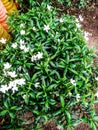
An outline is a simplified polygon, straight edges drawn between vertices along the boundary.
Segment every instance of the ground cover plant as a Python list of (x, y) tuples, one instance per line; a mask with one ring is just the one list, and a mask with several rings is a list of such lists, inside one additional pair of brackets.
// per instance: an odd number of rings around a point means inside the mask
[[(64, 5), (66, 9), (67, 10), (71, 8), (75, 8), (82, 9), (88, 7), (88, 4), (92, 2), (92, 0), (48, 0), (49, 3), (50, 1), (55, 7), (58, 3), (58, 5), (63, 7)], [(15, 2), (20, 3), (18, 5), (19, 9), (23, 12), (27, 12), (25, 11), (33, 7), (35, 5), (33, 4), (39, 3), (40, 5), (43, 1), (46, 2), (47, 2), (47, 0), (24, 0), (26, 1), (22, 0), (15, 0)]]
[(68, 8), (72, 7), (77, 8), (83, 8), (87, 7), (88, 3), (92, 2), (90, 1), (92, 0), (57, 0), (60, 2)]
[[(93, 105), (94, 100), (97, 86), (98, 77), (93, 71), (93, 52), (88, 48), (80, 30), (79, 25), (75, 20), (75, 17), (63, 14), (59, 19), (56, 9), (49, 3), (44, 2), (39, 6), (35, 6), (26, 13), (22, 13), (16, 16), (11, 16), (9, 20), (9, 25), (12, 37), (11, 41), (6, 45), (4, 50), (0, 51), (0, 113), (0, 117), (5, 118), (3, 117), (9, 116), (9, 120), (8, 124), (3, 126), (6, 129), (13, 129), (21, 127), (26, 122), (19, 120), (19, 113), (24, 113), (28, 111), (32, 112), (34, 117), (33, 128), (31, 129), (37, 130), (42, 128), (43, 124), (52, 119), (59, 125), (66, 128), (70, 130), (73, 125), (80, 121), (84, 121), (90, 123), (91, 127), (95, 130), (96, 124), (94, 121), (95, 117), (95, 113)], [(81, 109), (81, 112), (76, 113), (71, 110), (75, 105)], [(97, 92), (96, 96), (98, 96)]]

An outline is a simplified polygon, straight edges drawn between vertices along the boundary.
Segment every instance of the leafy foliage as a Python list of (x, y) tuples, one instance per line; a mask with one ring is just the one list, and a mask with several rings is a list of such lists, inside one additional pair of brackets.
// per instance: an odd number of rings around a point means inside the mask
[[(0, 101), (0, 116), (4, 116), (9, 115), (11, 118), (11, 124), (10, 128), (16, 128), (21, 125), (21, 122), (15, 122), (18, 117), (18, 111), (24, 112), (30, 110), (34, 115), (34, 126), (37, 130), (39, 126), (50, 119), (54, 118), (58, 124), (71, 128), (75, 120), (74, 116), (70, 112), (70, 107), (78, 103), (82, 105), (90, 118), (87, 118), (87, 120), (91, 120), (94, 114), (91, 113), (94, 108), (91, 107), (94, 99), (94, 92), (97, 85), (93, 73), (93, 69), (92, 65), (93, 63), (92, 52), (87, 46), (80, 30), (76, 25), (75, 18), (68, 15), (62, 15), (59, 20), (56, 10), (50, 5), (52, 4), (42, 3), (40, 7), (35, 6), (25, 14), (21, 13), (21, 15), (15, 16), (11, 16), (9, 20), (9, 24), (11, 32), (12, 38), (3, 51), (0, 51), (0, 86), (1, 84), (0, 93), (1, 96)], [(2, 90), (5, 85), (7, 87)], [(86, 118), (84, 114), (83, 119)]]
[(57, 0), (60, 2), (68, 8), (72, 7), (79, 8), (85, 8), (90, 1), (91, 3), (91, 0), (73, 0), (75, 1), (71, 0)]

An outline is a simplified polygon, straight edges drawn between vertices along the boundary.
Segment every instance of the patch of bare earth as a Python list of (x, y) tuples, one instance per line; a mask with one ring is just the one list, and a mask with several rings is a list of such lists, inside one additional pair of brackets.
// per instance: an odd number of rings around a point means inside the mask
[(87, 10), (89, 11), (85, 10), (83, 11), (82, 14), (84, 19), (82, 23), (81, 21), (82, 27), (82, 29), (85, 31), (90, 33), (92, 35), (89, 36), (88, 45), (90, 48), (95, 47), (96, 47), (95, 53), (96, 51), (98, 54), (98, 6), (96, 5), (97, 6), (92, 6), (91, 9)]

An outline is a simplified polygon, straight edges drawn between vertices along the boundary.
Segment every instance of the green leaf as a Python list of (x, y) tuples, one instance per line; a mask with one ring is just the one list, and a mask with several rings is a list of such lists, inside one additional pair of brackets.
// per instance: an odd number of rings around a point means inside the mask
[(37, 110), (33, 110), (32, 112), (37, 115), (40, 115), (40, 112)]
[(7, 99), (5, 102), (4, 100), (4, 105), (8, 110), (9, 107)]
[(97, 130), (97, 127), (93, 121), (92, 122), (91, 120), (90, 125), (93, 129), (93, 130)]
[(22, 65), (23, 63), (19, 61), (16, 61), (14, 64), (18, 65)]
[(27, 94), (24, 99), (26, 104), (28, 104), (29, 100), (29, 98)]
[(98, 121), (98, 116), (95, 116), (94, 115), (93, 120)]
[(69, 125), (71, 122), (71, 116), (69, 112), (67, 111), (65, 111), (66, 114), (68, 118), (67, 118)]
[(13, 106), (9, 109), (12, 110), (16, 110), (17, 108), (17, 106)]
[(61, 109), (53, 113), (53, 116), (57, 116), (62, 113), (62, 110)]
[(77, 75), (80, 75), (77, 73), (78, 72), (70, 68), (68, 68), (70, 71)]
[(64, 109), (65, 103), (64, 99), (62, 95), (60, 95), (60, 99), (61, 105)]
[(8, 110), (4, 110), (0, 112), (0, 116), (3, 116), (7, 114), (8, 112)]
[(9, 112), (10, 117), (13, 119), (15, 118), (15, 113)]

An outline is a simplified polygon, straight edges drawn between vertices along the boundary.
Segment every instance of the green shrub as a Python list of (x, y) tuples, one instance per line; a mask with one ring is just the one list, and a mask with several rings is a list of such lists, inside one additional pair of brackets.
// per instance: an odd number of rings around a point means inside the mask
[(90, 1), (91, 3), (91, 0), (73, 0), (75, 1), (71, 0), (57, 0), (68, 8), (72, 7), (79, 8), (85, 8)]
[(42, 3), (40, 7), (35, 6), (30, 10), (26, 13), (18, 16), (11, 16), (9, 20), (9, 25), (12, 32), (12, 38), (3, 51), (0, 51), (0, 95), (0, 115), (2, 118), (9, 115), (11, 119), (9, 121), (9, 125), (3, 127), (6, 128), (4, 129), (21, 127), (23, 123), (19, 121), (18, 116), (19, 111), (23, 113), (27, 111), (31, 111), (34, 116), (34, 130), (42, 126), (46, 122), (51, 119), (53, 119), (59, 124), (70, 129), (72, 125), (76, 122), (75, 117), (71, 112), (71, 107), (81, 104), (81, 107), (85, 110), (87, 114), (82, 116), (81, 118), (77, 118), (77, 120), (84, 120), (93, 122), (94, 110), (92, 106), (94, 99), (94, 92), (97, 85), (93, 74), (93, 70), (92, 63), (93, 65), (92, 51), (88, 49), (82, 34), (75, 21), (75, 18), (68, 15), (62, 15), (60, 19), (58, 18), (56, 10), (50, 5), (46, 3)]

